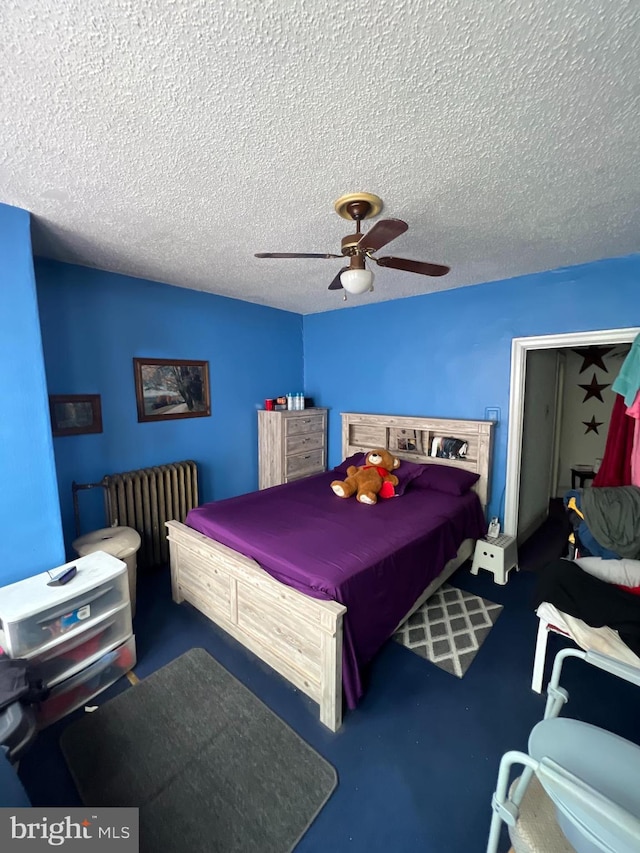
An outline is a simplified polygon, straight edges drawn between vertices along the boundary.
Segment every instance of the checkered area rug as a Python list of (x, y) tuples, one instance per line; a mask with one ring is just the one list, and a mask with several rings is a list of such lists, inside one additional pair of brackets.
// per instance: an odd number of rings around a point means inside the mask
[(445, 584), (430, 597), (393, 635), (393, 639), (446, 671), (459, 677), (464, 675), (503, 608), (499, 605), (475, 595)]

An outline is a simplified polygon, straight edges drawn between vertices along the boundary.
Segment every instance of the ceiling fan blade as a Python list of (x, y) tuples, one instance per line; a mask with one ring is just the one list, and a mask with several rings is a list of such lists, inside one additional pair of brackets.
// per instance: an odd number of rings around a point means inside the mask
[(370, 252), (376, 251), (396, 238), (406, 231), (408, 227), (407, 223), (398, 219), (387, 219), (380, 221), (373, 225), (371, 229), (362, 236), (357, 245), (359, 250)]
[(344, 272), (349, 269), (349, 265), (340, 269), (340, 270), (331, 283), (328, 288), (330, 290), (334, 290), (343, 289), (343, 285), (342, 285), (340, 276)]
[(322, 254), (318, 253), (256, 253), (254, 257), (263, 258), (338, 258), (342, 258), (344, 255), (339, 255), (323, 253)]
[(372, 258), (378, 265), (429, 276), (443, 276), (449, 272), (450, 268), (447, 266), (394, 257), (388, 257), (376, 258)]

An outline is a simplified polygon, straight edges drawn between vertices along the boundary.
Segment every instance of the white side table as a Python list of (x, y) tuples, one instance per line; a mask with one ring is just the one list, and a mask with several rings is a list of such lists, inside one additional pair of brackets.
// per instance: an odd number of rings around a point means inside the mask
[(510, 570), (517, 567), (517, 545), (515, 537), (502, 535), (492, 539), (487, 538), (479, 539), (476, 544), (471, 573), (477, 576), (479, 568), (493, 572), (495, 582), (501, 585), (506, 585), (508, 578), (508, 574)]

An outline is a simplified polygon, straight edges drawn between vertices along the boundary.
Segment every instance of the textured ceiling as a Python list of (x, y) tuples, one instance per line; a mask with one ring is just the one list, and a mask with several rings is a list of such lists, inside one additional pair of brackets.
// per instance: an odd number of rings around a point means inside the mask
[(366, 189), (384, 198), (384, 215), (406, 219), (410, 230), (379, 253), (449, 264), (453, 272), (439, 280), (378, 267), (374, 293), (349, 298), (347, 306), (408, 296), (640, 251), (640, 4), (635, 0), (392, 0), (376, 3), (353, 0), (236, 0), (232, 3), (191, 0), (1, 0), (0, 15), (0, 201), (28, 209), (34, 214), (34, 245), (37, 254), (308, 314), (342, 307), (341, 294), (325, 289), (341, 265), (341, 260), (260, 260), (255, 251), (339, 252), (340, 241), (352, 228), (333, 211), (333, 200), (345, 193)]

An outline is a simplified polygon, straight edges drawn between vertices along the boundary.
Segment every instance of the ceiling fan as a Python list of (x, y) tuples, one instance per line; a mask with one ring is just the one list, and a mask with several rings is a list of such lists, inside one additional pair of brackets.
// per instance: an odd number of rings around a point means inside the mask
[(353, 294), (359, 294), (373, 290), (373, 272), (366, 267), (366, 261), (373, 262), (380, 266), (431, 276), (441, 276), (447, 274), (451, 268), (441, 265), (390, 256), (376, 257), (372, 254), (409, 229), (407, 223), (399, 219), (392, 218), (378, 221), (365, 233), (361, 232), (361, 221), (375, 216), (382, 210), (383, 202), (379, 197), (373, 194), (361, 192), (341, 196), (334, 204), (336, 212), (343, 218), (356, 222), (356, 232), (341, 239), (341, 254), (317, 253), (255, 253), (258, 258), (321, 258), (325, 259), (342, 258), (349, 259), (349, 265), (342, 267), (329, 286), (329, 290), (343, 290)]

